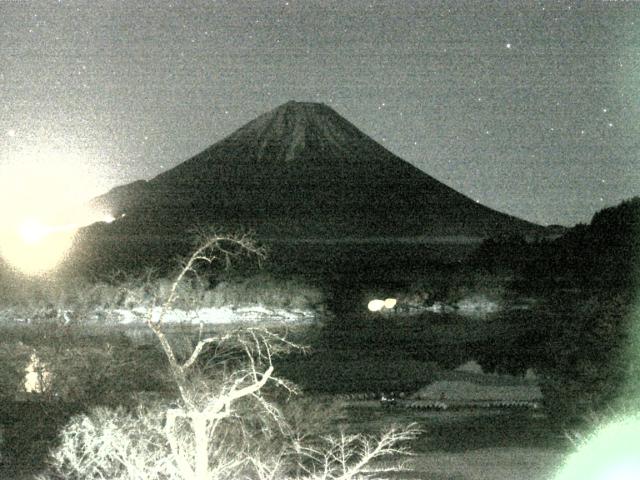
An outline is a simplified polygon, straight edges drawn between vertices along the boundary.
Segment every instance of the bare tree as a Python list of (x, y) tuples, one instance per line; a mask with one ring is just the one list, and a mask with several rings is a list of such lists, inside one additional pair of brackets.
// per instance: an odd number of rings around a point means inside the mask
[[(224, 261), (227, 265), (235, 257), (242, 255), (252, 255), (262, 260), (266, 253), (247, 236), (222, 236), (214, 234), (204, 237), (197, 248), (185, 262), (173, 283), (160, 311), (160, 315), (155, 320), (150, 312), (146, 319), (148, 325), (157, 337), (169, 363), (169, 368), (178, 388), (181, 402), (179, 406), (167, 410), (165, 432), (178, 467), (184, 478), (210, 479), (210, 441), (221, 420), (232, 415), (233, 404), (243, 398), (252, 396), (263, 405), (267, 413), (277, 419), (277, 412), (260, 394), (261, 390), (270, 379), (293, 391), (293, 387), (286, 382), (273, 377), (272, 354), (285, 348), (298, 347), (284, 338), (263, 329), (253, 328), (240, 329), (223, 334), (199, 339), (188, 358), (178, 359), (163, 329), (164, 315), (172, 309), (177, 298), (178, 287), (188, 274), (197, 274), (196, 265), (203, 262), (209, 264), (215, 261)], [(202, 381), (198, 386), (193, 380), (191, 372), (205, 348), (212, 344), (219, 350), (229, 343), (242, 350), (246, 356), (244, 366), (227, 373), (216, 385), (208, 386)], [(177, 423), (183, 420), (188, 423), (193, 433), (194, 453), (191, 461), (180, 442), (179, 434), (182, 430)], [(239, 467), (237, 459), (227, 464), (224, 469)]]
[[(145, 478), (195, 480), (250, 478), (281, 478), (343, 480), (358, 478), (372, 462), (380, 457), (405, 452), (398, 444), (414, 438), (418, 433), (415, 428), (393, 429), (378, 438), (355, 435), (328, 437), (314, 446), (304, 445), (292, 430), (278, 407), (264, 396), (270, 384), (292, 394), (297, 392), (295, 386), (274, 375), (273, 356), (300, 347), (281, 334), (257, 327), (241, 327), (205, 337), (202, 323), (198, 338), (188, 353), (177, 354), (163, 321), (178, 299), (179, 285), (190, 275), (197, 275), (197, 265), (220, 261), (228, 263), (242, 254), (263, 259), (266, 253), (246, 235), (233, 236), (208, 234), (200, 238), (199, 246), (183, 263), (165, 298), (161, 299), (159, 316), (150, 309), (145, 321), (157, 338), (168, 362), (169, 371), (177, 387), (178, 399), (173, 405), (161, 407), (161, 415), (149, 405), (142, 405), (139, 412), (125, 421), (118, 421), (124, 414), (101, 411), (72, 423), (62, 434), (62, 444), (53, 455), (53, 465), (64, 478), (123, 478)], [(115, 453), (104, 452), (105, 438)], [(250, 429), (251, 418), (259, 425)], [(207, 362), (211, 366), (206, 372), (202, 370)], [(255, 438), (261, 435), (260, 444)]]

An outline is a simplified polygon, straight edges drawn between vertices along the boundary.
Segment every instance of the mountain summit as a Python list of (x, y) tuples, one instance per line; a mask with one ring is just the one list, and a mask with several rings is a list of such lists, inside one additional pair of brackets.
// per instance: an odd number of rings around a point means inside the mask
[(289, 102), (260, 116), (192, 158), (148, 181), (140, 181), (118, 187), (93, 200), (93, 204), (110, 211), (116, 217), (127, 215), (105, 228), (112, 235), (177, 236), (193, 225), (215, 225), (228, 229), (254, 229), (258, 236), (274, 238), (388, 238), (414, 236), (425, 238), (449, 236), (482, 237), (503, 233), (527, 233), (541, 231), (541, 227), (490, 209), (479, 204), (441, 183), (395, 155), (366, 135), (328, 106), (316, 103)]

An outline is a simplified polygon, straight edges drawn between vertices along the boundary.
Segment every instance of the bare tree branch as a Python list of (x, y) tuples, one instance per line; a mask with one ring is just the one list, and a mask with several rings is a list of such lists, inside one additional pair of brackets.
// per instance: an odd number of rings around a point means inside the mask
[(188, 360), (184, 362), (181, 366), (181, 368), (183, 371), (189, 368), (196, 362), (204, 347), (208, 344), (215, 342), (222, 342), (232, 337), (230, 335), (226, 335), (221, 337), (209, 337), (205, 339), (200, 340), (197, 344)]

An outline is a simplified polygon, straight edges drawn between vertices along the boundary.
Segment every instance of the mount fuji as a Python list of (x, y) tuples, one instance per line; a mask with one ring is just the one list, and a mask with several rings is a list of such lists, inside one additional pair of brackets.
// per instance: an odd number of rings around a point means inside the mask
[(191, 226), (210, 224), (227, 229), (251, 229), (260, 237), (281, 238), (399, 238), (486, 237), (498, 234), (527, 234), (543, 231), (541, 227), (483, 206), (443, 184), (392, 153), (366, 135), (328, 106), (315, 103), (288, 102), (248, 123), (227, 137), (186, 161), (148, 181), (139, 181), (115, 188), (92, 201), (93, 206), (109, 212), (119, 220), (106, 228), (112, 234), (141, 236), (156, 235), (179, 235)]

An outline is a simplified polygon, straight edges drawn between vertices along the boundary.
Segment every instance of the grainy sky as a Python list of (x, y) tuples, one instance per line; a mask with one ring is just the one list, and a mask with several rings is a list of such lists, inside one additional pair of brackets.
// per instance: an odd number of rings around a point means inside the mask
[(289, 100), (325, 102), (388, 149), (443, 182), (487, 206), (542, 224), (587, 222), (595, 211), (640, 193), (640, 3), (632, 1), (555, 2), (361, 1), (142, 1), (40, 1), (0, 0), (0, 109), (0, 167), (18, 163), (27, 164), (36, 150), (42, 159), (54, 151), (58, 162), (81, 162), (96, 177), (95, 193), (140, 178), (149, 178), (189, 158), (258, 115)]

